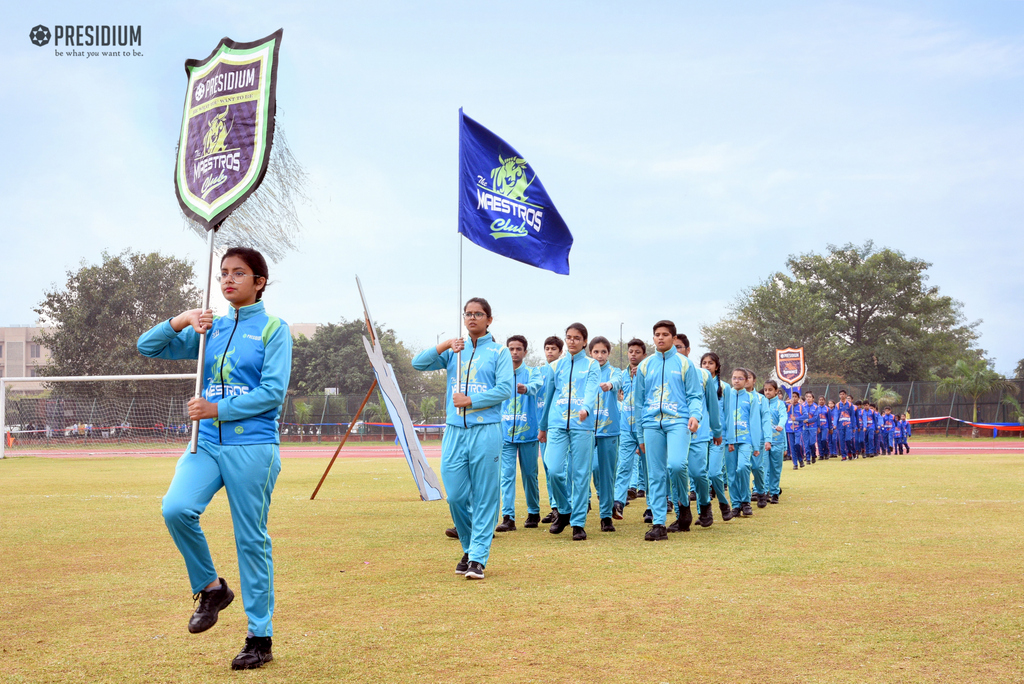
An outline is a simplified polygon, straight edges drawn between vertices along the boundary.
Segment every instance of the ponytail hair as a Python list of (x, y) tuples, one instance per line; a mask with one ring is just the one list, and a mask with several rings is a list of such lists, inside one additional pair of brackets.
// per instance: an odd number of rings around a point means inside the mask
[(713, 352), (708, 352), (701, 356), (701, 365), (706, 358), (710, 358), (715, 364), (716, 369), (713, 376), (716, 380), (717, 394), (718, 399), (721, 400), (723, 392), (722, 389), (722, 385), (720, 377), (721, 364), (719, 356)]

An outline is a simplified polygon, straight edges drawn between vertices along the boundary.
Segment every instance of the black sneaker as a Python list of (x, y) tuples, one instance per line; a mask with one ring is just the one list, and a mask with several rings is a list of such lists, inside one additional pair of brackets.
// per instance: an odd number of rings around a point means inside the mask
[(653, 525), (651, 529), (645, 534), (644, 541), (660, 541), (669, 539), (665, 525)]
[(666, 513), (667, 515), (671, 515), (674, 511), (674, 509), (673, 505), (671, 501), (667, 501), (667, 506)]
[(710, 499), (717, 499), (715, 489), (712, 486), (710, 493)]
[(468, 554), (464, 554), (462, 558), (455, 568), (455, 573), (458, 575), (464, 575), (468, 569), (469, 563), (469, 559)]
[(465, 574), (466, 580), (480, 579), (484, 579), (484, 566), (478, 562), (472, 561), (468, 563), (468, 568)]
[(753, 517), (753, 511), (750, 502), (742, 502), (741, 507), (741, 513), (743, 517)]
[(557, 511), (554, 509), (552, 509), (549, 514), (544, 517), (544, 518), (540, 520), (540, 523), (545, 524), (549, 524), (555, 521), (557, 517)]
[(774, 493), (771, 497), (770, 502), (772, 504), (778, 504), (779, 502), (779, 495)]
[(586, 540), (587, 536), (584, 527), (580, 526), (573, 526), (572, 529), (573, 533), (572, 537), (573, 541), (579, 541)]
[(732, 510), (728, 504), (721, 502), (719, 503), (723, 521), (729, 521), (735, 517)]
[(699, 507), (699, 514), (696, 523), (702, 527), (710, 527), (713, 523), (713, 517), (711, 513), (711, 504), (709, 503)]
[(204, 590), (193, 596), (194, 600), (199, 600), (199, 605), (195, 610), (188, 623), (188, 632), (195, 634), (203, 632), (217, 624), (219, 612), (229, 606), (234, 599), (234, 595), (223, 578), (219, 578), (220, 584), (218, 588), (208, 591)]
[(616, 501), (613, 505), (612, 518), (616, 520), (622, 520), (623, 518), (624, 504), (620, 502)]
[(731, 511), (731, 517), (734, 518), (740, 518), (742, 514), (742, 512), (741, 508), (736, 507), (738, 508), (732, 508)]
[(559, 534), (569, 525), (570, 519), (570, 514), (568, 513), (562, 514), (558, 513), (554, 521), (548, 531), (553, 534)]
[(515, 520), (511, 518), (512, 517), (507, 515), (503, 517), (503, 521), (495, 528), (494, 532), (509, 532), (517, 530)]
[(611, 518), (602, 518), (601, 521), (601, 528), (600, 528), (602, 532), (612, 532), (616, 531)]
[(627, 501), (631, 501), (636, 499), (638, 495), (637, 489), (633, 488), (629, 488), (627, 491)]
[(758, 508), (765, 508), (768, 504), (768, 498), (766, 494), (757, 494), (757, 504)]
[(636, 498), (645, 498), (646, 494), (645, 490), (640, 490), (638, 489), (636, 493)]
[(644, 523), (651, 524), (653, 523), (653, 512), (649, 508), (644, 511), (643, 515), (643, 519)]
[(694, 502), (696, 501), (696, 494), (694, 491), (690, 491), (689, 496), (689, 501)]
[(458, 530), (454, 527), (445, 530), (445, 535), (450, 538), (459, 539)]
[(273, 660), (272, 651), (272, 637), (265, 637), (247, 636), (242, 650), (233, 660), (231, 666), (233, 670), (253, 669), (258, 668), (265, 664)]
[(537, 528), (541, 520), (539, 513), (534, 514), (528, 514), (527, 518), (524, 524), (524, 528)]

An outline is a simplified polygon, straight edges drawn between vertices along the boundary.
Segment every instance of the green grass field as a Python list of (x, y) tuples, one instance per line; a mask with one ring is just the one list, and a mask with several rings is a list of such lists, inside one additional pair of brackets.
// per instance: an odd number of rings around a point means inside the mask
[[(498, 535), (484, 582), (469, 582), (452, 573), (462, 549), (441, 534), (450, 524), (446, 503), (421, 503), (402, 459), (339, 459), (316, 502), (308, 498), (325, 466), (324, 459), (285, 459), (270, 517), (276, 564), (275, 661), (259, 671), (232, 673), (228, 665), (243, 643), (246, 622), (240, 599), (224, 612), (216, 628), (190, 636), (185, 627), (193, 606), (184, 566), (163, 525), (159, 501), (173, 473), (174, 459), (10, 459), (0, 462), (0, 596), (0, 682), (548, 682), (1024, 682), (1024, 585), (1021, 566), (1024, 454), (897, 456), (784, 470), (782, 502), (737, 521), (716, 524), (655, 543), (642, 542), (641, 506), (631, 505), (615, 534), (600, 533), (593, 513), (585, 543), (533, 529)], [(238, 575), (226, 498), (220, 493), (202, 519), (221, 573), (237, 591)]]

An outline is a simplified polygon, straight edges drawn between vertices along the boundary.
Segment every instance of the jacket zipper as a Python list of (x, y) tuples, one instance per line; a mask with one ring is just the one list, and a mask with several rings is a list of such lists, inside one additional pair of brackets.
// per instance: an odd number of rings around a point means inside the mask
[(567, 411), (567, 416), (566, 431), (570, 431), (570, 423), (572, 412), (572, 388), (573, 390), (572, 379), (575, 359), (573, 354), (571, 360), (569, 380), (569, 391)]
[[(220, 376), (221, 392), (220, 399), (224, 399), (225, 389), (223, 371), (227, 356), (233, 336), (238, 324), (239, 318), (239, 310), (235, 309), (235, 320), (234, 325), (226, 346), (225, 347), (220, 370)], [(218, 435), (219, 443), (223, 445), (222, 432), (222, 422), (218, 420)]]
[(661, 392), (659, 398), (659, 428), (663, 430), (663, 403), (665, 384), (665, 373), (666, 359), (664, 353), (662, 353), (662, 363)]
[[(477, 340), (473, 340), (473, 351), (471, 355), (470, 359), (466, 367), (466, 379), (465, 388), (466, 392), (463, 392), (468, 395), (468, 377), (470, 369), (473, 359), (475, 355), (475, 351), (477, 346)], [(468, 428), (467, 417), (467, 409), (463, 407), (464, 427)]]
[(513, 409), (513, 423), (511, 435), (512, 442), (515, 443), (515, 435), (516, 421), (518, 413), (518, 370), (514, 368)]

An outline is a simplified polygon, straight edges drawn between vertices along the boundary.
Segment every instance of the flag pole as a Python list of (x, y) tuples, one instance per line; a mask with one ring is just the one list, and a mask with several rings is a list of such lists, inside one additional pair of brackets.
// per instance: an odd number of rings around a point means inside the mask
[[(217, 227), (211, 227), (208, 231), (208, 256), (206, 272), (206, 282), (203, 299), (202, 309), (203, 313), (209, 308), (214, 250), (214, 238)], [(199, 336), (199, 344), (195, 391), (194, 395), (197, 399), (201, 396), (204, 372), (204, 360), (207, 336), (205, 332)], [(190, 443), (190, 454), (197, 454), (199, 420), (193, 420), (192, 425), (192, 431)]]
[[(463, 265), (462, 250), (464, 238), (460, 230), (459, 237), (459, 245), (458, 292), (458, 303), (459, 317), (457, 326), (458, 336), (462, 338), (462, 326), (463, 322), (462, 307), (462, 269)], [(460, 350), (457, 354), (458, 371), (457, 380), (457, 392), (462, 392), (461, 386), (462, 370), (462, 362), (461, 364), (462, 355)], [(465, 416), (465, 409), (461, 409), (462, 416)]]

